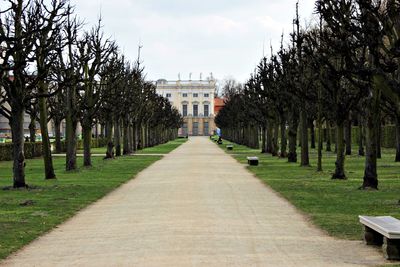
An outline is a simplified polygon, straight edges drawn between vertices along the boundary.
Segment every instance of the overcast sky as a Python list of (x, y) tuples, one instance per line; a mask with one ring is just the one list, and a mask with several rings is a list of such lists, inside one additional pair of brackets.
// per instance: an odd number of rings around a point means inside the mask
[[(191, 79), (199, 79), (201, 72), (206, 78), (212, 72), (215, 78), (222, 80), (231, 76), (242, 82), (246, 80), (263, 55), (263, 44), (265, 40), (266, 54), (270, 54), (269, 44), (271, 39), (275, 49), (279, 48), (280, 36), (283, 30), (288, 41), (288, 35), (292, 29), (292, 23), (295, 13), (296, 0), (83, 0), (71, 0), (75, 5), (78, 16), (85, 20), (87, 29), (97, 22), (98, 14), (102, 14), (105, 33), (115, 39), (128, 59), (136, 60), (139, 41), (143, 45), (141, 57), (146, 67), (147, 77), (150, 81), (162, 78), (176, 81), (179, 72), (182, 79), (189, 79), (189, 73), (193, 73)], [(314, 5), (314, 0), (300, 0), (300, 11), (302, 22), (311, 21)]]

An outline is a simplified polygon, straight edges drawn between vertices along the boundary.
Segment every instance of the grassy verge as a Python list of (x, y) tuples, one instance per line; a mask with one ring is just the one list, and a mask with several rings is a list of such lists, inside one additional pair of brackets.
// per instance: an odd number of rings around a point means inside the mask
[(384, 149), (382, 158), (378, 162), (379, 191), (369, 191), (357, 190), (362, 183), (365, 158), (354, 155), (346, 157), (345, 167), (348, 180), (340, 181), (330, 179), (335, 167), (335, 153), (323, 152), (323, 172), (316, 172), (317, 151), (313, 149), (310, 154), (311, 167), (299, 167), (299, 164), (288, 163), (287, 160), (261, 154), (259, 150), (253, 150), (243, 146), (235, 145), (233, 151), (227, 151), (225, 146), (230, 143), (226, 141), (221, 147), (242, 163), (247, 164), (246, 156), (258, 156), (260, 160), (260, 165), (255, 167), (248, 167), (248, 169), (287, 199), (299, 209), (311, 218), (314, 223), (331, 235), (336, 237), (355, 240), (362, 238), (362, 228), (358, 221), (358, 215), (388, 215), (400, 218), (400, 163), (394, 163), (394, 149)]
[[(10, 254), (67, 219), (86, 206), (102, 197), (123, 183), (129, 180), (142, 170), (161, 158), (160, 156), (150, 156), (146, 157), (121, 157), (114, 160), (105, 161), (100, 158), (93, 158), (93, 168), (82, 168), (78, 171), (68, 173), (64, 171), (65, 158), (54, 158), (54, 164), (58, 180), (43, 181), (43, 164), (42, 159), (27, 160), (26, 177), (28, 183), (34, 189), (26, 190), (4, 190), (3, 188), (12, 184), (11, 177), (12, 162), (0, 162), (0, 260)], [(166, 154), (180, 145), (183, 141), (172, 141), (171, 144), (166, 144), (153, 148), (154, 151), (162, 151)], [(83, 160), (79, 158), (79, 163)]]
[[(183, 143), (187, 141), (187, 139), (177, 139), (173, 141), (153, 147), (146, 148), (137, 152), (137, 154), (166, 154), (177, 147)], [(106, 152), (106, 147), (101, 147), (99, 148), (92, 148), (91, 151), (92, 154), (105, 154)], [(78, 150), (80, 151), (77, 151), (78, 154), (83, 154), (83, 150)]]

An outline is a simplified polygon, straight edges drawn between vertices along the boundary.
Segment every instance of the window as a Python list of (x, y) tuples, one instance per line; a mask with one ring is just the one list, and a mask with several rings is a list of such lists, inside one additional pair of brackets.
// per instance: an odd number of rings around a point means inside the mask
[(193, 115), (194, 117), (198, 117), (198, 106), (199, 105), (195, 104), (193, 106)]
[(204, 95), (205, 98), (208, 98), (209, 96), (208, 92), (207, 94), (206, 92)]
[(209, 105), (204, 105), (204, 116), (207, 117), (209, 116)]
[(185, 103), (182, 107), (182, 114), (185, 118), (187, 115), (187, 106)]
[(171, 96), (171, 93), (167, 93), (166, 96), (168, 98), (172, 97)]
[(196, 98), (198, 97), (198, 93), (193, 93), (193, 97)]
[(187, 97), (188, 96), (187, 93), (183, 93), (182, 95), (183, 97)]

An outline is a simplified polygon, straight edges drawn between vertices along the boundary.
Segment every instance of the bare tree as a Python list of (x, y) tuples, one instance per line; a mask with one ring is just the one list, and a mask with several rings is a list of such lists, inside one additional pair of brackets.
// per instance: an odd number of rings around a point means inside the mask
[(13, 145), (13, 186), (17, 188), (20, 187), (26, 187), (25, 176), (24, 134), (24, 121), (25, 107), (34, 97), (32, 94), (36, 85), (31, 73), (29, 71), (29, 63), (34, 60), (35, 36), (37, 31), (34, 14), (34, 4), (28, 1), (20, 0), (15, 1), (9, 0), (8, 5), (1, 13), (0, 38), (1, 50), (1, 66), (0, 71), (2, 96), (0, 113), (9, 119), (11, 128)]

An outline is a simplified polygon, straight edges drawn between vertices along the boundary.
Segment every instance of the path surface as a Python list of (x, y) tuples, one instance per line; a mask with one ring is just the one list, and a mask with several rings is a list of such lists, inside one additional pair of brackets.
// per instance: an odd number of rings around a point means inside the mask
[(134, 179), (80, 213), (48, 234), (38, 239), (4, 262), (4, 266), (187, 266), (341, 266), (352, 266), (375, 265), (384, 263), (382, 255), (377, 249), (370, 248), (357, 241), (343, 241), (328, 237), (309, 223), (289, 204), (248, 172), (245, 168), (207, 139), (193, 138), (142, 172)]

